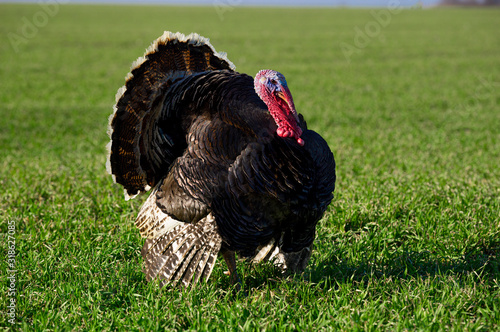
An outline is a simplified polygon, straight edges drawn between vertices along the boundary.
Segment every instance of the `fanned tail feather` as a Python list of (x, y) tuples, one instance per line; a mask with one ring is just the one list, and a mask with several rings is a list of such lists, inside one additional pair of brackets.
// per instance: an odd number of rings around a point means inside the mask
[(114, 112), (109, 119), (109, 125), (108, 134), (111, 140), (108, 145), (109, 153), (107, 164), (108, 172), (113, 175), (114, 181), (124, 186), (126, 199), (131, 198), (142, 192), (148, 191), (152, 187), (164, 176), (170, 165), (182, 152), (184, 148), (184, 136), (176, 132), (175, 128), (180, 127), (180, 119), (173, 118), (168, 121), (173, 131), (167, 134), (158, 129), (159, 120), (169, 116), (162, 113), (162, 104), (170, 86), (179, 80), (196, 73), (225, 69), (234, 70), (234, 66), (227, 58), (225, 54), (216, 52), (208, 39), (195, 34), (185, 36), (180, 33), (165, 32), (162, 36), (155, 41), (147, 50), (144, 56), (135, 61), (126, 79), (126, 84), (118, 90)]

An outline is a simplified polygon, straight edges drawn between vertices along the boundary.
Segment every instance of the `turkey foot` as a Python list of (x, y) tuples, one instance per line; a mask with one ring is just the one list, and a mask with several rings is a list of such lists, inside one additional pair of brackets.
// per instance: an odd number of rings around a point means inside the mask
[(236, 267), (236, 263), (235, 252), (226, 249), (222, 249), (221, 252), (224, 259), (229, 270), (230, 271), (226, 271), (223, 273), (230, 276), (231, 283), (236, 286), (236, 290), (239, 291), (241, 290), (241, 281), (238, 275)]

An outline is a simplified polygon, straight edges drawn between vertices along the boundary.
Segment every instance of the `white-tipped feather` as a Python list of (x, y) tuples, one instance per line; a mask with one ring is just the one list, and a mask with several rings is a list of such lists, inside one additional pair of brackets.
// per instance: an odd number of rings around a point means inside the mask
[[(115, 95), (115, 102), (118, 102), (119, 100), (123, 95), (126, 90), (126, 86), (124, 85), (117, 90), (117, 91)], [(114, 107), (114, 112), (116, 112), (116, 104)], [(126, 76), (130, 75), (130, 77), (134, 76), (130, 73)]]
[(131, 195), (126, 191), (128, 190), (124, 190), (124, 197), (125, 201), (128, 201), (136, 197), (138, 194)]
[[(110, 140), (107, 144), (106, 147), (107, 153), (106, 166), (106, 170), (112, 177), (114, 183), (116, 183), (116, 177), (112, 170), (111, 163), (111, 159), (110, 161), (111, 155), (112, 137), (113, 131), (112, 122), (116, 114), (117, 108), (116, 103), (113, 107), (113, 113), (108, 117), (108, 121), (107, 134)], [(123, 86), (118, 89), (116, 94), (115, 97), (115, 101), (118, 102), (118, 101), (126, 90), (126, 86)]]
[[(203, 37), (196, 33), (192, 33), (187, 36), (179, 32), (174, 33), (169, 31), (165, 31), (161, 37), (154, 41), (146, 51), (146, 55), (154, 52), (158, 50), (160, 43), (164, 44), (170, 41), (177, 42), (186, 42), (189, 44), (196, 46), (200, 46), (207, 45), (218, 58), (228, 63), (231, 69), (235, 70), (235, 65), (227, 58), (227, 54), (224, 52), (217, 52), (214, 47), (210, 44), (209, 38)], [(140, 58), (135, 61), (140, 64), (142, 63)]]
[(116, 177), (112, 172), (111, 166), (111, 162), (109, 157), (111, 153), (111, 147), (112, 143), (110, 140), (106, 146), (107, 154), (106, 165), (106, 169), (107, 173), (111, 175), (114, 183), (116, 183)]
[(145, 55), (137, 58), (131, 65), (129, 74), (127, 74), (126, 79), (126, 81), (130, 80), (133, 76), (132, 71), (136, 68), (140, 67), (147, 59), (147, 55), (151, 53), (152, 52), (147, 51)]

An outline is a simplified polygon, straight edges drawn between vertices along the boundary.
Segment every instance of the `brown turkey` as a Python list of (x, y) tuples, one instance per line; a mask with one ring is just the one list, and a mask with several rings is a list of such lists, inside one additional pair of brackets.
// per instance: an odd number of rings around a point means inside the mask
[(234, 65), (221, 53), (217, 53), (207, 39), (197, 35), (166, 32), (133, 64), (125, 86), (118, 90), (114, 112), (110, 117), (108, 171), (125, 189), (126, 200), (154, 188), (138, 214), (136, 225), (146, 240), (142, 252), (147, 280), (159, 278), (163, 284), (170, 282), (187, 285), (208, 279), (220, 251), (227, 264), (232, 281), (237, 282), (235, 252), (254, 261), (271, 260), (285, 271), (300, 272), (305, 268), (310, 256), (316, 226), (332, 199), (336, 179), (334, 156), (321, 136), (307, 128), (302, 116), (297, 113), (284, 76), (274, 70), (262, 70), (253, 78), (235, 71)]

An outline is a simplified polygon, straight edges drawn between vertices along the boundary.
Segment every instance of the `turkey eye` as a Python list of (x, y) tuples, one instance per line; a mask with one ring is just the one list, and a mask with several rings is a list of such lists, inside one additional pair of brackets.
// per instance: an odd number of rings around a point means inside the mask
[(271, 79), (271, 83), (274, 85), (278, 84), (277, 83), (277, 81), (273, 79)]

